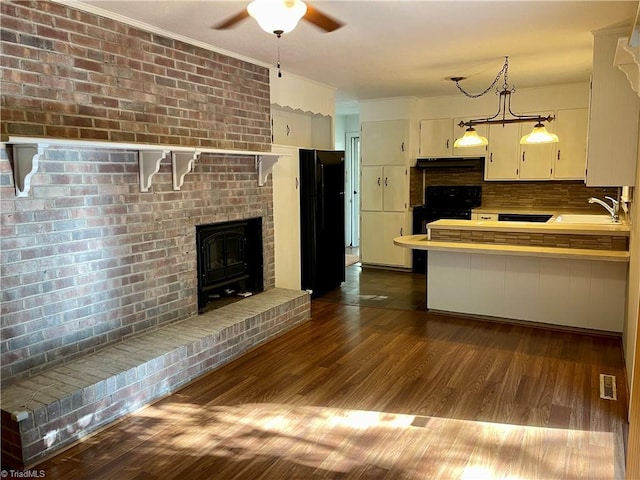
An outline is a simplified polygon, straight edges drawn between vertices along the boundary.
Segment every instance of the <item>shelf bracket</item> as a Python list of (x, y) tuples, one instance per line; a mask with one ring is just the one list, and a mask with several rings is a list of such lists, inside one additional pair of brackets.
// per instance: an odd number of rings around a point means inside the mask
[[(619, 38), (614, 58), (614, 66), (617, 66), (625, 75), (631, 86), (632, 90), (640, 96), (640, 45), (633, 47), (627, 38)], [(635, 36), (640, 37), (640, 27), (637, 27), (638, 32)]]
[(194, 163), (198, 160), (201, 152), (196, 151), (192, 152), (172, 152), (172, 166), (173, 186), (173, 190), (180, 190), (183, 185), (186, 174), (192, 171)]
[(171, 150), (139, 150), (139, 162), (140, 188), (141, 192), (146, 192), (150, 191), (152, 178), (159, 170), (161, 161), (166, 158), (170, 151)]
[(267, 181), (267, 178), (272, 172), (273, 165), (277, 162), (281, 155), (270, 153), (256, 155), (256, 168), (258, 175), (258, 186), (264, 186)]
[(44, 143), (38, 143), (34, 144), (12, 144), (13, 169), (15, 189), (17, 197), (28, 197), (30, 192), (32, 175), (37, 172), (39, 164), (40, 157), (48, 145)]

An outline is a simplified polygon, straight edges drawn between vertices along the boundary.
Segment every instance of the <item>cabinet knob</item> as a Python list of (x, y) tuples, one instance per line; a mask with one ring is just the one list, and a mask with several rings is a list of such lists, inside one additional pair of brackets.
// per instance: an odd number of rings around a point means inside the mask
[(446, 147), (448, 150), (450, 141), (448, 138), (446, 141)]
[(401, 147), (401, 151), (404, 152), (405, 150), (405, 142), (402, 142)]
[(525, 152), (522, 152), (522, 160), (524, 163), (525, 159)]
[(386, 176), (384, 181), (385, 187), (388, 186), (388, 179)]
[(381, 186), (381, 177), (378, 177), (377, 182), (378, 186)]
[(491, 151), (490, 156), (490, 163), (492, 163), (493, 159), (492, 160), (493, 155)]
[(557, 160), (560, 160), (560, 150), (558, 150), (557, 153)]

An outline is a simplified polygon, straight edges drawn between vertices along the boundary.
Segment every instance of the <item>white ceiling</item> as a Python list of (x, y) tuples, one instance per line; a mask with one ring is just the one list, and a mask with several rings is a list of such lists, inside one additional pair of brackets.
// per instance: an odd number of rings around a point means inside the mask
[[(290, 72), (337, 88), (338, 112), (346, 112), (360, 100), (385, 97), (451, 95), (457, 93), (455, 85), (446, 78), (453, 76), (469, 77), (462, 84), (468, 90), (479, 91), (487, 87), (502, 66), (505, 56), (509, 56), (509, 83), (519, 88), (589, 81), (592, 57), (592, 31), (612, 26), (630, 26), (639, 6), (638, 1), (345, 1), (315, 0), (313, 5), (325, 13), (344, 22), (345, 26), (331, 33), (325, 33), (303, 20), (294, 31), (279, 39), (283, 74)], [(260, 29), (251, 17), (229, 30), (213, 30), (211, 26), (235, 14), (245, 7), (248, 1), (198, 1), (84, 0), (75, 4), (94, 9), (98, 8), (154, 27), (228, 51), (270, 66), (276, 63), (278, 40)]]

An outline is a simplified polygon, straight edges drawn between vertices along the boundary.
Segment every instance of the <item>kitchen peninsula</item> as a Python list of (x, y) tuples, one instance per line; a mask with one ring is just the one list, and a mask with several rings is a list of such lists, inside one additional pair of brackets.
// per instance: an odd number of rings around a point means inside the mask
[(629, 226), (627, 222), (613, 223), (590, 223), (607, 221), (605, 216), (572, 215), (567, 212), (555, 212), (547, 223), (511, 222), (487, 220), (439, 220), (428, 224), (428, 233), (394, 238), (394, 244), (401, 247), (428, 251), (427, 276), (427, 308), (435, 310), (519, 320), (616, 333), (622, 332), (624, 316), (627, 274), (629, 258)]

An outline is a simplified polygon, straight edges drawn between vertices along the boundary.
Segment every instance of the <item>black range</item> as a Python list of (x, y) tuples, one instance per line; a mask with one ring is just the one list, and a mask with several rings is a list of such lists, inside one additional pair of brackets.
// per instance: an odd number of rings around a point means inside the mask
[[(428, 186), (425, 190), (425, 204), (413, 207), (413, 234), (427, 233), (426, 224), (441, 219), (471, 219), (471, 211), (481, 205), (481, 186)], [(427, 251), (413, 250), (413, 272), (426, 273), (426, 263)]]

